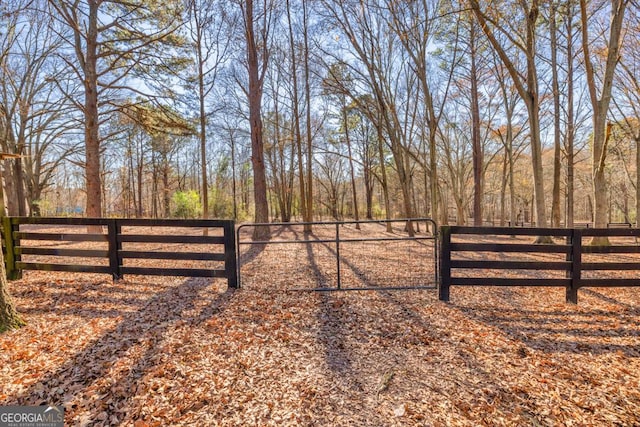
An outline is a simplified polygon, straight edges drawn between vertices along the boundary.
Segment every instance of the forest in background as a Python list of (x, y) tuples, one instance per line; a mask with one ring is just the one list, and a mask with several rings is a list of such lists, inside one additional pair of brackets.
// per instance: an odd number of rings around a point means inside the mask
[(56, 215), (231, 218), (258, 221), (431, 217), (442, 223), (505, 225), (526, 222), (544, 226), (571, 226), (575, 223), (639, 222), (640, 195), (640, 4), (629, 0), (494, 1), (384, 0), (248, 0), (126, 1), (10, 0), (0, 3), (0, 150), (12, 156), (0, 161), (6, 210), (9, 215)]

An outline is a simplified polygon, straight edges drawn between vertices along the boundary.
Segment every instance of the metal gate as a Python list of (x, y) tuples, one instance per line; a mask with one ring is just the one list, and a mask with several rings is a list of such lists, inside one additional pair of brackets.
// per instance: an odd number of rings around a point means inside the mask
[[(238, 281), (241, 286), (280, 286), (288, 290), (334, 291), (343, 290), (373, 290), (436, 289), (438, 273), (438, 226), (431, 218), (414, 218), (410, 219), (285, 223), (254, 223), (241, 225), (237, 228), (238, 260)], [(258, 227), (269, 227), (268, 239), (253, 240), (252, 234)], [(305, 232), (305, 226), (310, 226), (312, 232)]]

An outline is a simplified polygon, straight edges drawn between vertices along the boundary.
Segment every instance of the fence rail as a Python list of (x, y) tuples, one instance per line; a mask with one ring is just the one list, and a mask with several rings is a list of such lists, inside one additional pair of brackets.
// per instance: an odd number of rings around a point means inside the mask
[[(237, 287), (235, 226), (233, 221), (220, 220), (119, 219), (91, 218), (4, 217), (2, 224), (5, 248), (5, 262), (8, 278), (17, 279), (23, 270), (35, 270), (98, 273), (111, 274), (114, 279), (122, 278), (125, 274), (146, 275), (160, 275), (227, 278), (229, 287)], [(125, 263), (129, 259), (170, 260), (191, 261), (212, 261), (224, 263), (224, 268), (179, 268), (130, 266)], [(213, 236), (157, 234), (135, 234), (123, 232), (123, 227), (128, 227), (133, 231), (137, 227), (156, 227), (165, 228), (169, 231), (176, 228), (210, 228), (222, 230), (222, 236)], [(208, 250), (192, 251), (142, 250), (135, 247), (136, 243), (145, 243), (199, 245), (221, 245), (221, 250), (213, 253)], [(27, 230), (21, 229), (22, 225), (95, 227), (99, 230), (88, 233), (54, 232)], [(106, 245), (106, 249), (98, 249), (43, 247), (43, 243), (55, 246), (76, 243), (82, 244), (88, 242)], [(69, 264), (70, 257), (78, 257), (99, 260), (107, 260), (108, 265)], [(61, 259), (61, 263), (24, 261), (22, 255), (39, 256), (51, 256)], [(134, 245), (126, 250), (123, 249), (123, 243)]]
[[(519, 228), (443, 226), (441, 232), (439, 299), (443, 301), (450, 301), (450, 286), (521, 286), (566, 287), (566, 302), (577, 303), (578, 299), (577, 291), (583, 287), (640, 287), (640, 264), (638, 260), (631, 262), (605, 261), (599, 260), (595, 262), (584, 260), (583, 254), (640, 254), (640, 248), (637, 244), (637, 240), (640, 235), (640, 229), (630, 228), (583, 229)], [(495, 243), (479, 242), (452, 242), (452, 236), (481, 236), (547, 236), (565, 239), (564, 243), (544, 244)], [(565, 255), (565, 261), (546, 261), (467, 259), (456, 258), (454, 255), (461, 252), (486, 252), (520, 254), (548, 254)], [(518, 277), (487, 277), (487, 270), (499, 270), (561, 271), (565, 273), (566, 278)], [(627, 245), (616, 243), (604, 246), (592, 246), (588, 240), (593, 237), (636, 238), (636, 245)], [(592, 277), (583, 277), (584, 271), (635, 271), (639, 273), (630, 278)], [(454, 274), (466, 270), (482, 270), (482, 275), (464, 276)]]

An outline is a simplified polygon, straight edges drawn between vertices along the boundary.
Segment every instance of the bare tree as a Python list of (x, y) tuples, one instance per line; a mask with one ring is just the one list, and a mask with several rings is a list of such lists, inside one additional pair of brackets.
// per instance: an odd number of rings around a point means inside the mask
[[(208, 123), (213, 112), (207, 110), (207, 103), (216, 86), (220, 69), (230, 52), (231, 39), (230, 34), (233, 29), (227, 26), (233, 25), (233, 20), (227, 18), (224, 3), (217, 1), (190, 0), (189, 5), (187, 19), (188, 32), (194, 49), (196, 66), (195, 79), (197, 83), (197, 98), (199, 109), (199, 148), (200, 154), (202, 189), (201, 187), (202, 214), (203, 218), (209, 218), (209, 182), (207, 174), (208, 163), (207, 154), (207, 145)], [(207, 234), (208, 229), (204, 228), (204, 233)]]
[[(23, 326), (25, 323), (15, 308), (15, 305), (8, 291), (8, 286), (3, 252), (0, 244), (0, 333)], [(19, 7), (10, 12), (0, 14), (0, 24), (10, 24), (0, 28), (0, 40), (3, 42), (0, 45), (0, 64), (6, 64), (12, 42), (6, 44), (6, 41), (12, 39), (11, 30), (11, 25), (15, 25), (17, 17), (23, 8)], [(5, 127), (8, 125), (6, 117), (6, 108), (0, 99), (0, 135), (6, 135), (6, 131)], [(2, 186), (0, 181), (0, 217), (5, 217), (4, 196), (2, 193)]]
[(561, 122), (560, 95), (558, 71), (558, 32), (556, 20), (557, 11), (556, 2), (551, 0), (549, 15), (549, 21), (551, 65), (552, 79), (553, 105), (554, 139), (553, 185), (552, 192), (551, 219), (551, 227), (559, 227), (561, 219), (560, 197), (561, 153)]
[[(263, 0), (258, 8), (252, 0), (237, 2), (241, 9), (246, 47), (246, 67), (248, 79), (248, 86), (245, 90), (249, 106), (249, 120), (251, 132), (251, 158), (253, 169), (253, 182), (255, 210), (254, 219), (256, 223), (267, 223), (269, 219), (269, 213), (264, 156), (264, 149), (262, 115), (262, 102), (264, 79), (269, 65), (271, 32), (275, 10), (275, 4), (270, 0)], [(257, 240), (263, 240), (268, 238), (270, 233), (268, 226), (254, 227), (253, 238)]]
[[(407, 131), (410, 127), (411, 115), (396, 107), (401, 103), (400, 98), (416, 95), (413, 73), (404, 65), (398, 65), (391, 46), (400, 46), (399, 38), (396, 33), (390, 34), (387, 30), (387, 22), (378, 14), (386, 12), (374, 4), (365, 8), (344, 2), (323, 0), (323, 5), (329, 17), (333, 20), (349, 42), (353, 54), (358, 61), (350, 67), (351, 72), (367, 87), (378, 113), (370, 117), (388, 142), (398, 177), (403, 200), (403, 216), (410, 219), (415, 215), (411, 191), (412, 183), (411, 162), (413, 158), (409, 150), (411, 142)], [(409, 235), (414, 235), (413, 223), (409, 222), (407, 229)], [(410, 108), (408, 101), (404, 108)], [(356, 101), (361, 98), (353, 97)]]
[(618, 89), (613, 100), (617, 113), (617, 125), (625, 137), (632, 141), (635, 152), (635, 180), (631, 179), (631, 174), (628, 170), (626, 174), (630, 177), (631, 185), (635, 189), (636, 209), (635, 225), (640, 228), (640, 71), (640, 46), (638, 42), (640, 35), (640, 17), (637, 13), (630, 15), (630, 23), (626, 38), (627, 42), (623, 45), (620, 57), (620, 72), (616, 73), (615, 80)]
[(68, 0), (49, 0), (52, 15), (56, 18), (60, 35), (73, 52), (73, 56), (62, 52), (61, 56), (69, 69), (73, 71), (83, 87), (84, 99), (75, 103), (84, 116), (85, 171), (87, 202), (86, 216), (99, 217), (103, 214), (100, 157), (102, 140), (100, 133), (101, 117), (114, 109), (118, 110), (125, 101), (118, 93), (149, 95), (138, 87), (127, 84), (127, 79), (138, 71), (158, 74), (163, 70), (170, 73), (179, 68), (165, 53), (172, 49), (163, 50), (158, 44), (167, 43), (177, 47), (178, 38), (171, 38), (181, 23), (181, 5), (177, 2), (165, 2), (162, 9), (152, 8), (144, 0), (122, 3), (105, 0), (72, 1)]
[[(586, 0), (580, 0), (580, 17), (582, 28), (582, 45), (586, 78), (593, 112), (593, 129), (592, 162), (594, 206), (594, 227), (606, 227), (608, 210), (607, 199), (607, 186), (605, 172), (608, 139), (610, 134), (610, 126), (606, 122), (610, 104), (615, 70), (618, 62), (623, 28), (624, 16), (628, 0), (611, 0), (610, 5), (609, 37), (605, 42), (607, 52), (602, 74), (600, 88), (598, 88), (594, 59), (591, 55), (593, 41), (590, 37), (589, 30), (589, 12)], [(595, 237), (591, 240), (594, 245), (609, 245), (608, 237), (603, 237)]]
[(575, 196), (574, 198), (575, 188), (575, 129), (574, 106), (574, 50), (573, 46), (574, 30), (574, 8), (572, 0), (568, 0), (565, 5), (564, 18), (566, 33), (566, 121), (566, 130), (563, 144), (565, 153), (567, 166), (566, 179), (567, 184), (566, 191), (566, 227), (571, 229), (574, 225)]
[[(527, 107), (530, 132), (530, 144), (534, 182), (536, 219), (538, 227), (547, 227), (547, 221), (542, 162), (542, 146), (540, 128), (540, 103), (536, 59), (536, 38), (537, 22), (539, 15), (539, 7), (538, 0), (519, 3), (520, 7), (519, 14), (502, 20), (510, 19), (514, 22), (523, 22), (523, 28), (518, 29), (505, 23), (501, 25), (497, 22), (499, 18), (493, 15), (501, 15), (503, 11), (496, 7), (490, 12), (481, 10), (478, 0), (470, 0), (471, 7), (484, 33), (504, 64), (510, 75), (514, 86)], [(524, 74), (520, 71), (505, 47), (495, 35), (496, 31), (501, 33), (509, 40), (511, 45), (519, 50), (526, 56), (526, 70)], [(536, 239), (537, 243), (550, 242), (550, 236), (541, 236)]]

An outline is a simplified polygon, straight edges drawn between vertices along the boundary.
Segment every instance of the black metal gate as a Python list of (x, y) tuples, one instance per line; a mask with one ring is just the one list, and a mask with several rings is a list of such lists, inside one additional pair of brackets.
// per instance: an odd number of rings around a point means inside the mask
[[(245, 224), (237, 227), (238, 261), (238, 280), (244, 287), (259, 283), (263, 285), (276, 282), (287, 289), (320, 291), (363, 290), (436, 289), (438, 273), (438, 226), (430, 217), (409, 219), (291, 223)], [(253, 231), (260, 227), (269, 227), (269, 238), (257, 240), (253, 239)], [(311, 226), (312, 232), (305, 232), (305, 226)]]

